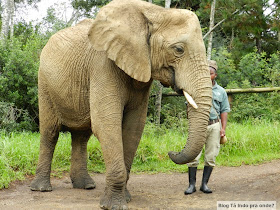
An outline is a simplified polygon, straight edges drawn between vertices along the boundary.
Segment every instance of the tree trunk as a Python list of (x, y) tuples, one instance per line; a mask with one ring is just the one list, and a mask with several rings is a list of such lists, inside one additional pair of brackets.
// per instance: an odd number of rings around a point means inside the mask
[[(211, 31), (214, 26), (214, 20), (215, 10), (216, 0), (213, 0), (211, 6), (210, 21), (209, 31)], [(212, 43), (213, 36), (213, 32), (212, 31), (209, 35), (208, 43), (207, 54), (207, 59), (209, 60), (211, 59)]]
[(229, 49), (232, 49), (233, 48), (234, 34), (234, 28), (232, 28), (231, 40), (230, 41)]
[(171, 2), (171, 0), (165, 0), (165, 8), (170, 8)]
[(9, 27), (9, 17), (8, 6), (9, 0), (4, 0), (2, 4), (3, 11), (2, 15), (2, 19), (1, 36), (0, 35), (1, 39), (1, 40), (5, 39), (6, 37), (7, 39)]
[[(261, 38), (256, 38), (256, 44), (257, 52), (260, 53), (261, 53)], [(259, 37), (260, 37), (260, 36), (259, 35)]]
[(159, 81), (155, 81), (155, 83), (154, 83), (157, 87), (158, 91), (156, 92), (155, 107), (155, 123), (158, 125), (160, 125), (160, 120), (161, 110), (162, 94), (163, 87)]
[(204, 40), (212, 31), (215, 31), (213, 30), (225, 21), (225, 20), (234, 15), (238, 13), (239, 11), (239, 9), (238, 9), (233, 13), (229, 16), (230, 17), (225, 18), (219, 22), (213, 27), (212, 26), (211, 30), (208, 31), (203, 37)]
[(15, 9), (15, 4), (14, 0), (10, 0), (9, 11), (10, 9), (10, 27), (9, 25), (10, 31), (10, 37), (13, 37), (14, 33), (14, 25)]
[(14, 18), (14, 0), (4, 0), (2, 5), (3, 9), (2, 22), (2, 26), (1, 30), (0, 39), (3, 40), (7, 38), (9, 33), (9, 28), (10, 30), (11, 36), (13, 36)]

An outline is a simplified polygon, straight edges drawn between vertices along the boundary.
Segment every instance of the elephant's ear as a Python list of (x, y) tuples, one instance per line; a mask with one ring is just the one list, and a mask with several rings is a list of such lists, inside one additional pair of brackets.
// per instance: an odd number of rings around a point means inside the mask
[(149, 46), (148, 42), (149, 36), (148, 21), (140, 11), (142, 1), (130, 0), (115, 0), (110, 3), (101, 9), (93, 23), (89, 31), (89, 38), (94, 47), (98, 51), (106, 51), (109, 58), (115, 62), (117, 66), (130, 76), (135, 79), (142, 82), (148, 82), (151, 77), (151, 63)]

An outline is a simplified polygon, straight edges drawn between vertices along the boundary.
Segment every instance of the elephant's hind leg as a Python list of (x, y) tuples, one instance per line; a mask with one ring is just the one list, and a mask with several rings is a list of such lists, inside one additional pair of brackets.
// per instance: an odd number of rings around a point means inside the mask
[(50, 182), (51, 164), (55, 148), (58, 138), (60, 129), (60, 125), (58, 120), (56, 116), (53, 111), (51, 103), (46, 95), (40, 95), (39, 99), (40, 119), (40, 148), (39, 159), (36, 171), (36, 175), (30, 186), (32, 191), (51, 191), (52, 187)]
[(58, 137), (58, 132), (55, 134), (51, 134), (47, 132), (43, 132), (45, 133), (41, 133), (41, 138), (39, 159), (36, 171), (36, 175), (31, 184), (30, 187), (32, 191), (39, 191), (43, 192), (48, 191), (52, 191), (52, 187), (50, 181), (51, 164), (52, 160), (53, 154)]
[(87, 143), (91, 135), (91, 130), (87, 131), (73, 131), (71, 132), (72, 140), (72, 145), (71, 164), (71, 168), (70, 175), (72, 183), (74, 188), (89, 189), (94, 189), (96, 185), (95, 184), (95, 183), (88, 173), (87, 168)]

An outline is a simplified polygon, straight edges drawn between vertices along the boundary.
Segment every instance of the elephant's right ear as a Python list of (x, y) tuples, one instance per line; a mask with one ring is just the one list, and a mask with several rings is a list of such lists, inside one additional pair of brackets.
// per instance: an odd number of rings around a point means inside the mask
[(142, 82), (148, 82), (151, 78), (151, 65), (150, 52), (148, 42), (149, 37), (148, 21), (139, 10), (139, 7), (141, 7), (142, 1), (130, 0), (115, 0), (102, 8), (98, 14), (91, 27), (88, 35), (91, 43), (97, 51), (106, 51), (109, 58), (115, 62), (117, 66), (130, 76), (135, 79)]

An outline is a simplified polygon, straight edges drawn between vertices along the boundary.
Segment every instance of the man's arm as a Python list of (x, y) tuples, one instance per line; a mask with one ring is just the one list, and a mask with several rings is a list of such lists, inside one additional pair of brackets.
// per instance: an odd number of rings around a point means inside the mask
[(220, 116), (221, 116), (221, 121), (222, 127), (220, 131), (220, 135), (221, 137), (225, 136), (225, 132), (227, 123), (227, 119), (228, 113), (226, 112), (222, 112)]

